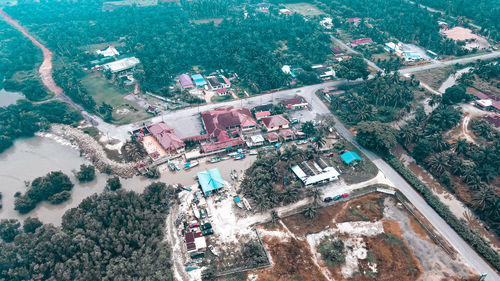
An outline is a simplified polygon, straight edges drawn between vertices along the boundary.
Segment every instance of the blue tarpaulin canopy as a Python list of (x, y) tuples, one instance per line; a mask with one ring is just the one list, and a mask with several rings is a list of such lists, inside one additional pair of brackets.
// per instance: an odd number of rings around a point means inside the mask
[(356, 160), (360, 161), (362, 160), (360, 156), (355, 152), (351, 151), (347, 151), (341, 155), (341, 157), (346, 164), (349, 164)]
[(212, 169), (197, 173), (197, 176), (202, 190), (204, 194), (208, 196), (209, 195), (213, 192), (225, 186), (224, 181), (218, 168), (213, 168), (215, 169)]

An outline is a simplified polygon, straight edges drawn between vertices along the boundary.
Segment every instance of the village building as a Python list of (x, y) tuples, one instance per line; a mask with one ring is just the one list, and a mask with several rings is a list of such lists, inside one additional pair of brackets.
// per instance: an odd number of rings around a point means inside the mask
[(487, 40), (483, 37), (473, 33), (470, 29), (458, 26), (448, 29), (443, 29), (439, 32), (447, 38), (456, 41), (461, 41), (466, 42), (464, 48), (469, 50), (476, 49), (486, 49), (490, 47), (490, 45)]
[(228, 80), (225, 76), (218, 74), (220, 75), (216, 75), (207, 77), (208, 82), (211, 88), (215, 90), (216, 89), (229, 88), (231, 87), (231, 83), (229, 79)]
[(500, 115), (496, 114), (491, 114), (483, 117), (484, 121), (485, 120), (496, 127), (500, 127)]
[(346, 23), (350, 23), (355, 25), (356, 26), (360, 24), (362, 19), (358, 17), (354, 17), (356, 18), (350, 18), (346, 19)]
[(307, 107), (308, 106), (308, 102), (303, 97), (299, 96), (298, 97), (282, 101), (282, 102), (288, 110), (289, 109), (294, 110), (303, 109)]
[(342, 49), (334, 47), (331, 47), (330, 49), (332, 53), (336, 56), (340, 56), (344, 54), (344, 51)]
[(290, 129), (284, 129), (280, 130), (280, 135), (283, 139), (285, 141), (289, 141), (294, 139), (295, 137), (295, 133)]
[(242, 130), (243, 131), (251, 130), (256, 128), (257, 124), (249, 110), (245, 107), (239, 107), (227, 106), (214, 109), (214, 110), (201, 113), (202, 122), (206, 131), (209, 136), (213, 138), (217, 138), (223, 131), (228, 131), (230, 132)]
[(260, 105), (253, 108), (252, 109), (253, 113), (254, 112), (271, 111), (273, 108), (273, 104), (262, 104), (264, 105)]
[(201, 232), (197, 231), (192, 231), (194, 232), (188, 232), (184, 234), (185, 241), (188, 254), (189, 253), (203, 253), (207, 250), (206, 249), (207, 246), (205, 237), (203, 236)]
[(174, 130), (167, 126), (167, 124), (163, 122), (160, 122), (147, 127), (147, 129), (163, 148), (167, 152), (170, 154), (183, 153), (185, 145), (183, 141), (177, 136)]
[(134, 67), (140, 63), (140, 60), (135, 57), (127, 57), (129, 58), (125, 58), (108, 63), (105, 64), (101, 67), (105, 70), (109, 70), (111, 73), (116, 74), (136, 68)]
[(265, 140), (263, 136), (259, 134), (258, 135), (254, 135), (247, 137), (246, 144), (249, 147), (256, 147), (261, 146), (263, 145)]
[(336, 169), (332, 167), (321, 158), (317, 158), (319, 159), (313, 160), (304, 161), (296, 165), (291, 168), (293, 172), (302, 182), (306, 187), (330, 182), (338, 179), (339, 173)]
[(263, 118), (271, 116), (271, 112), (269, 111), (258, 111), (260, 112), (255, 112), (255, 117), (257, 121), (259, 121)]
[(278, 142), (280, 137), (279, 137), (278, 133), (277, 133), (273, 131), (273, 132), (266, 133), (265, 135), (265, 139), (270, 143), (274, 143)]
[(205, 196), (208, 196), (219, 191), (221, 189), (226, 185), (218, 168), (214, 168), (214, 169), (207, 170), (202, 172), (198, 172), (197, 175), (200, 186), (201, 189)]
[(222, 89), (217, 89), (217, 92), (219, 96), (226, 96), (228, 94), (228, 90), (225, 88), (220, 88)]
[(196, 87), (200, 87), (200, 88), (205, 86), (206, 84), (207, 86), (207, 82), (201, 74), (195, 74), (191, 76), (192, 79), (195, 83)]
[(278, 13), (286, 16), (290, 16), (294, 14), (293, 13), (291, 10), (284, 8), (283, 9), (279, 9)]
[(265, 13), (269, 12), (270, 4), (268, 3), (261, 3), (257, 4), (257, 6), (255, 10), (259, 12), (265, 12)]
[(99, 50), (97, 50), (96, 53), (105, 57), (112, 57), (120, 55), (118, 51), (116, 50), (114, 46), (107, 46), (109, 47)]
[(284, 116), (280, 114), (281, 115), (275, 115), (267, 117), (262, 118), (261, 120), (262, 124), (265, 126), (267, 132), (277, 131), (281, 129), (288, 129), (289, 127), (289, 122)]
[(359, 161), (362, 161), (361, 157), (355, 152), (351, 151), (348, 151), (342, 154), (341, 155), (342, 160), (348, 165), (352, 164), (350, 163), (355, 163)]
[(372, 44), (373, 42), (374, 41), (370, 38), (362, 38), (358, 39), (354, 39), (350, 41), (351, 47), (355, 47), (363, 45)]
[(234, 150), (234, 149), (243, 147), (245, 142), (244, 141), (241, 137), (229, 138), (223, 139), (219, 137), (220, 140), (204, 144), (201, 145), (201, 152), (203, 153), (210, 154), (224, 152), (230, 150)]
[(472, 93), (478, 100), (475, 101), (475, 104), (479, 107), (486, 109), (500, 112), (500, 99), (495, 96), (490, 96), (474, 89), (472, 88), (467, 88), (468, 92), (472, 92)]
[(329, 30), (332, 29), (333, 25), (332, 21), (333, 19), (329, 17), (325, 17), (324, 19), (320, 21), (320, 26), (322, 26), (324, 28)]
[(326, 80), (333, 79), (335, 76), (335, 72), (331, 66), (315, 65), (316, 66), (312, 66), (312, 70), (316, 73), (317, 76), (324, 80)]
[(182, 88), (185, 89), (189, 89), (194, 88), (193, 82), (192, 81), (188, 74), (181, 74), (179, 77), (179, 82)]

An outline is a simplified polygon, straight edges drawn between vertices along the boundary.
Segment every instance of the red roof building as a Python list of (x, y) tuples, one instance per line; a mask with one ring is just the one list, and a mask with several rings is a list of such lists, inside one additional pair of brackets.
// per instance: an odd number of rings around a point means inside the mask
[(364, 45), (373, 43), (372, 39), (370, 38), (359, 38), (361, 39), (357, 39), (351, 40), (351, 46), (354, 47), (361, 45)]
[(275, 132), (270, 132), (265, 134), (265, 138), (271, 143), (277, 142), (279, 139), (279, 135)]
[(484, 119), (495, 126), (496, 127), (500, 127), (500, 115), (495, 115), (491, 114), (493, 115), (488, 115), (483, 117), (483, 119)]
[(335, 55), (343, 55), (344, 53), (344, 51), (340, 49), (335, 47), (332, 47), (330, 48), (332, 53)]
[(346, 19), (346, 22), (349, 23), (355, 23), (353, 24), (358, 25), (361, 21), (362, 19), (358, 17), (354, 17), (356, 18), (350, 18)]
[(289, 126), (289, 121), (282, 115), (272, 115), (274, 116), (265, 117), (261, 119), (262, 122), (266, 128), (268, 132), (272, 131), (276, 131), (282, 129), (287, 129)]
[(177, 136), (174, 130), (170, 128), (164, 122), (160, 122), (147, 127), (148, 131), (152, 134), (164, 149), (170, 153), (174, 153), (179, 152), (183, 150), (185, 145), (183, 141)]
[(244, 143), (243, 139), (240, 137), (236, 137), (238, 138), (231, 138), (227, 139), (227, 140), (214, 142), (206, 144), (203, 144), (201, 149), (203, 153), (209, 153), (221, 151), (225, 151), (224, 150), (242, 146)]
[(307, 101), (302, 97), (301, 96), (294, 98), (286, 100), (285, 100), (282, 102), (288, 110), (289, 109), (298, 109), (307, 107), (308, 105)]
[(271, 115), (270, 111), (260, 111), (262, 112), (257, 112), (256, 111), (255, 116), (257, 120), (261, 120), (262, 118), (267, 117)]
[(207, 133), (211, 138), (215, 138), (219, 137), (222, 131), (246, 130), (254, 128), (257, 126), (257, 123), (252, 116), (251, 112), (246, 107), (239, 107), (227, 106), (225, 107), (221, 107), (214, 110), (201, 113), (201, 116), (203, 124)]
[(290, 129), (282, 129), (281, 131), (280, 129), (280, 134), (283, 138), (285, 140), (290, 140), (294, 138), (295, 137), (295, 133)]

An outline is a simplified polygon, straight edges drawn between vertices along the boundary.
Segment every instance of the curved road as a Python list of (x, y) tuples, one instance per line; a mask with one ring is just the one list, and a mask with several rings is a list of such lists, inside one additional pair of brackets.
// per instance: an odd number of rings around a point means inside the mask
[[(226, 105), (243, 106), (250, 107), (265, 103), (274, 103), (282, 99), (292, 97), (298, 94), (308, 100), (314, 113), (321, 115), (332, 114), (327, 106), (315, 95), (316, 90), (347, 83), (345, 80), (341, 80), (303, 87), (298, 89), (291, 89), (253, 97), (242, 100), (238, 100), (217, 104), (212, 104), (189, 108), (164, 114), (136, 124), (117, 126), (107, 123), (95, 116), (89, 114), (63, 94), (62, 89), (56, 85), (52, 77), (52, 53), (27, 32), (16, 21), (0, 10), (4, 19), (13, 25), (44, 52), (44, 61), (40, 69), (43, 83), (56, 94), (56, 98), (69, 103), (80, 111), (84, 116), (88, 120), (102, 132), (114, 138), (124, 140), (128, 138), (128, 132), (143, 122), (155, 122), (163, 120), (170, 120), (174, 122), (186, 118), (199, 117), (199, 112)], [(456, 249), (466, 262), (480, 273), (488, 273), (487, 281), (500, 281), (500, 278), (496, 271), (487, 264), (428, 204), (395, 170), (376, 154), (362, 147), (357, 143), (353, 134), (334, 116), (336, 122), (335, 129), (345, 138), (350, 141), (362, 151), (408, 199), (427, 219), (440, 234)], [(401, 75), (429, 69), (443, 67), (454, 64), (471, 62), (480, 59), (500, 57), (500, 51), (486, 54), (472, 57), (457, 59), (445, 62), (437, 62), (432, 64), (400, 70)]]

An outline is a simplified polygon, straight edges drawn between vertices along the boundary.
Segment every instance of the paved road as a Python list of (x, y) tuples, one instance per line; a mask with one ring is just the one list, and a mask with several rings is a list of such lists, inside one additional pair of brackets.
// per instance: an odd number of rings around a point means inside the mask
[[(331, 38), (339, 45), (343, 48), (353, 53), (360, 54), (359, 52), (353, 49), (346, 44), (342, 41), (335, 37), (331, 35)], [(379, 68), (375, 63), (365, 58), (364, 59), (366, 63), (377, 71), (383, 72), (383, 69)]]
[[(472, 248), (469, 244), (464, 241), (426, 202), (412, 187), (412, 186), (405, 181), (403, 177), (396, 172), (393, 168), (377, 155), (371, 151), (364, 148), (357, 143), (353, 134), (334, 116), (336, 122), (335, 129), (345, 138), (350, 141), (362, 151), (409, 200), (427, 219), (436, 230), (458, 251), (465, 261), (479, 273), (487, 273), (488, 276), (486, 280), (496, 281), (500, 280), (499, 276), (494, 269), (489, 266)], [(319, 99), (313, 95), (312, 99), (314, 111), (326, 114), (330, 114), (329, 109)]]

